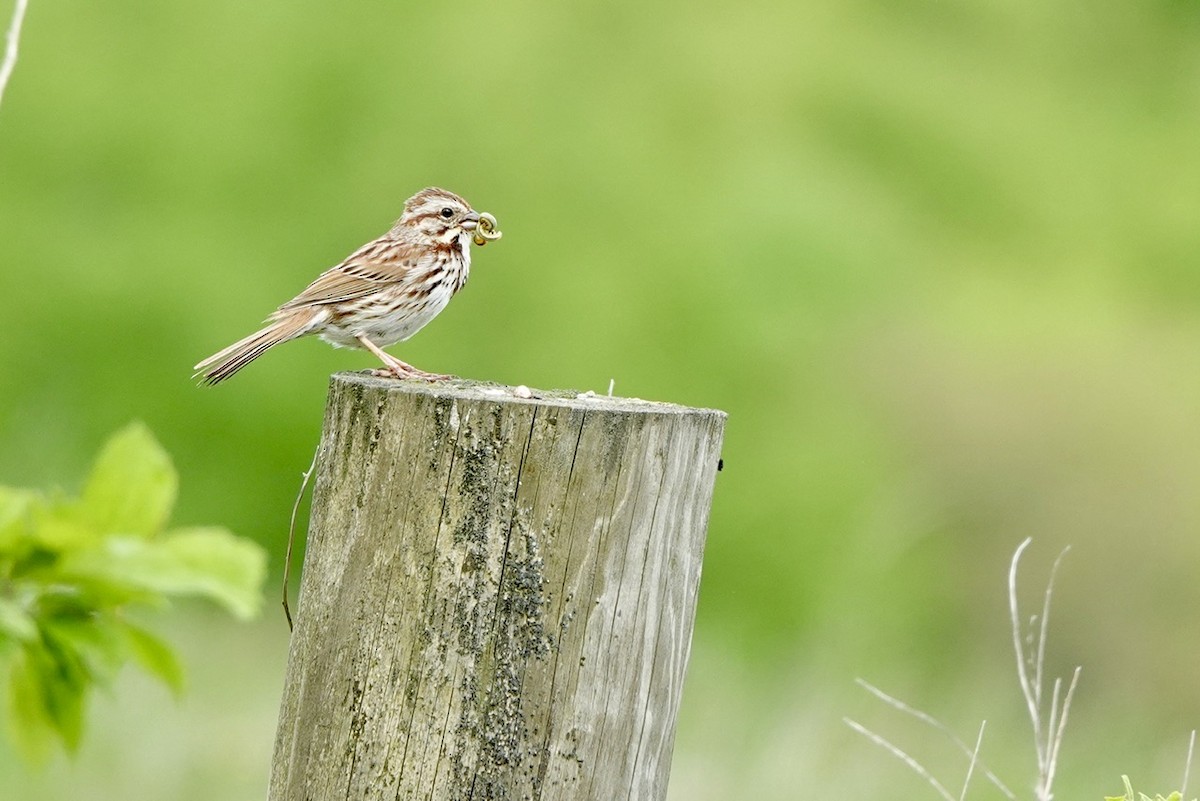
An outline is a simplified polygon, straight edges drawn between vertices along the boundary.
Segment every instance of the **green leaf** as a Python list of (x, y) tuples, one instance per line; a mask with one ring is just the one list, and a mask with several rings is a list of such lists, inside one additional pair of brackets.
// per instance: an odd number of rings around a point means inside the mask
[(11, 665), (9, 686), (10, 732), (13, 740), (30, 761), (37, 762), (44, 760), (56, 734), (69, 751), (76, 750), (82, 734), (84, 701), (90, 685), (86, 672), (76, 656), (64, 652), (51, 642), (41, 640), (24, 648), (22, 653)]
[(79, 654), (62, 647), (51, 639), (43, 638), (44, 649), (27, 648), (27, 654), (41, 684), (43, 704), (48, 717), (69, 752), (76, 751), (82, 736), (84, 700), (91, 685), (90, 676)]
[(178, 479), (169, 456), (143, 424), (133, 423), (110, 438), (99, 455), (83, 492), (82, 519), (100, 533), (132, 534), (147, 537), (155, 535), (164, 527), (176, 499)]
[(156, 635), (127, 620), (128, 607), (164, 607), (171, 596), (190, 595), (211, 599), (242, 619), (255, 615), (261, 606), (267, 556), (261, 547), (219, 528), (192, 528), (163, 533), (176, 498), (178, 478), (169, 458), (145, 427), (134, 423), (110, 438), (99, 455), (80, 498), (0, 487), (0, 667), (8, 697), (8, 719), (13, 741), (32, 762), (44, 758), (58, 742), (69, 751), (75, 750), (82, 737), (86, 699), (94, 686), (108, 684), (131, 658), (179, 695), (184, 685), (182, 665), (170, 647)]
[(41, 620), (41, 627), (45, 640), (59, 656), (60, 660), (80, 670), (88, 681), (104, 686), (109, 685), (128, 656), (128, 644), (121, 631), (112, 620), (98, 615), (84, 617), (77, 616), (55, 617)]
[[(1136, 795), (1136, 801), (1182, 801), (1182, 795), (1181, 791), (1176, 791), (1165, 797), (1160, 794), (1156, 794), (1152, 800), (1147, 794), (1138, 792)], [(1118, 797), (1105, 797), (1105, 801), (1135, 801), (1135, 792), (1128, 776), (1124, 775), (1122, 777), (1126, 790), (1125, 795)]]
[(30, 530), (32, 514), (41, 500), (41, 494), (33, 491), (0, 486), (0, 552), (12, 550), (15, 546)]
[(0, 639), (7, 638), (21, 642), (28, 642), (37, 638), (37, 628), (35, 622), (26, 610), (18, 603), (6, 598), (0, 597)]
[(1126, 775), (1121, 775), (1126, 789), (1125, 795), (1118, 797), (1106, 797), (1104, 801), (1135, 801), (1134, 792), (1129, 777)]
[(93, 546), (101, 539), (101, 533), (85, 518), (79, 502), (60, 499), (42, 505), (36, 515), (32, 540), (40, 547), (52, 552), (58, 552)]
[(55, 614), (65, 614), (64, 608), (92, 612), (107, 612), (130, 605), (160, 610), (170, 607), (168, 598), (158, 591), (121, 574), (116, 565), (104, 566), (109, 550), (115, 544), (110, 541), (101, 548), (84, 550), (64, 555), (55, 565), (33, 576), (41, 580), (56, 582), (44, 590), (39, 598), (39, 607), (49, 610), (53, 609)]
[(55, 736), (54, 726), (46, 711), (43, 701), (43, 692), (38, 672), (30, 664), (26, 654), (19, 654), (10, 666), (7, 697), (9, 714), (8, 729), (11, 740), (29, 763), (40, 764), (48, 756)]
[(64, 577), (92, 579), (131, 590), (149, 590), (171, 595), (198, 595), (213, 600), (240, 618), (247, 619), (257, 614), (262, 602), (261, 586), (266, 574), (266, 553), (261, 547), (219, 528), (195, 528), (179, 530), (152, 541), (127, 537), (108, 537), (104, 549), (67, 554), (60, 569)]
[(173, 594), (184, 593), (202, 595), (222, 605), (240, 619), (250, 619), (258, 614), (263, 601), (262, 587), (266, 574), (267, 557), (264, 549), (256, 543), (235, 536), (221, 527), (178, 529), (162, 540), (161, 547), (174, 561), (174, 570), (166, 570), (157, 577), (159, 590)]
[(134, 657), (144, 670), (162, 680), (178, 698), (184, 690), (184, 673), (183, 668), (173, 650), (161, 639), (147, 630), (128, 622), (123, 622), (123, 629)]

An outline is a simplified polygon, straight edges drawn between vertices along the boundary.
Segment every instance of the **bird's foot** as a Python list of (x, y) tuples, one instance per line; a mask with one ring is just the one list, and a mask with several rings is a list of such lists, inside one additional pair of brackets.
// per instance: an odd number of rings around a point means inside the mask
[(438, 381), (452, 379), (454, 375), (432, 373), (417, 369), (409, 365), (390, 365), (386, 368), (372, 369), (371, 375), (384, 378), (409, 379), (418, 379), (430, 381)]
[(412, 367), (412, 372), (408, 374), (413, 377), (429, 381), (440, 381), (449, 380), (457, 377), (449, 374), (442, 374), (427, 372)]
[(440, 381), (455, 378), (451, 375), (432, 373), (420, 370), (390, 354), (384, 351), (364, 334), (358, 334), (357, 338), (361, 345), (379, 358), (385, 364), (385, 368), (372, 370), (372, 375), (378, 377), (392, 377), (400, 379), (414, 378), (432, 381)]

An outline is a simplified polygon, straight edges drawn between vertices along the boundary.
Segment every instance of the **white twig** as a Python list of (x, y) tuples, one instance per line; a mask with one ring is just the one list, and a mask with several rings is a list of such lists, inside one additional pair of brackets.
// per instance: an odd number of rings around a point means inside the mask
[(1181, 798), (1186, 799), (1187, 786), (1189, 782), (1191, 766), (1193, 758), (1196, 739), (1196, 730), (1192, 730), (1190, 737), (1186, 761), (1185, 762), (1184, 773), (1180, 792)]
[(947, 801), (957, 801), (942, 784), (935, 779), (919, 762), (902, 750), (881, 736), (863, 726), (850, 718), (843, 718), (844, 722), (853, 729), (888, 751), (907, 765), (916, 773), (923, 778)]
[(1021, 639), (1022, 630), (1017, 595), (1017, 576), (1020, 557), (1026, 548), (1030, 545), (1032, 538), (1026, 538), (1017, 548), (1011, 562), (1008, 585), (1010, 608), (1010, 616), (1019, 682), (1032, 722), (1039, 769), (1040, 774), (1044, 765), (1044, 756), (1041, 746), (1041, 728), (1040, 713), (1037, 703), (1038, 699), (1028, 673), (1024, 649)]
[(1062, 686), (1062, 678), (1056, 678), (1054, 684), (1046, 730), (1048, 735), (1052, 734), (1056, 729), (1060, 698)]
[(929, 714), (917, 709), (890, 695), (861, 678), (857, 678), (856, 683), (888, 705), (923, 722), (942, 733), (952, 741), (963, 753), (972, 758), (972, 765), (977, 761), (986, 778), (1011, 801), (1016, 801), (1016, 796), (986, 765), (982, 760), (977, 760), (977, 754), (947, 726)]
[[(1047, 769), (1042, 786), (1045, 792), (1044, 798), (1048, 800), (1053, 796), (1050, 791), (1055, 777), (1058, 757), (1065, 732), (1069, 710), (1082, 668), (1076, 667), (1061, 706), (1057, 728), (1051, 727), (1049, 731), (1053, 731), (1053, 738), (1048, 747), (1049, 756)], [(1061, 680), (1056, 680), (1056, 688), (1055, 695), (1057, 696)]]
[[(1062, 696), (1062, 679), (1055, 679), (1047, 720), (1043, 721), (1042, 703), (1044, 683), (1044, 666), (1049, 614), (1054, 582), (1059, 566), (1068, 549), (1063, 550), (1053, 565), (1045, 592), (1038, 639), (1032, 655), (1027, 654), (1023, 645), (1017, 590), (1017, 579), (1020, 557), (1031, 542), (1031, 538), (1026, 538), (1015, 551), (1010, 568), (1008, 586), (1012, 632), (1020, 686), (1030, 715), (1038, 767), (1038, 782), (1034, 790), (1037, 801), (1049, 801), (1053, 796), (1051, 790), (1056, 771), (1058, 755), (1063, 740), (1069, 709), (1081, 670), (1076, 668), (1066, 693)], [(1031, 665), (1034, 671), (1032, 680), (1028, 672)]]
[(1060, 564), (1070, 549), (1068, 545), (1059, 554), (1052, 566), (1044, 596), (1043, 610), (1041, 616), (1039, 638), (1036, 654), (1035, 681), (1035, 689), (1037, 693), (1036, 700), (1040, 711), (1044, 672), (1044, 661), (1048, 631), (1048, 624), (1053, 588)]
[(4, 91), (15, 67), (18, 54), (18, 46), (22, 24), (27, 8), (28, 0), (16, 0), (13, 15), (6, 36), (6, 48), (3, 60), (0, 64), (0, 101), (2, 101)]
[(966, 795), (974, 769), (977, 763), (986, 724), (986, 719), (981, 724), (975, 746), (971, 753), (971, 758), (960, 796), (958, 801), (965, 801)]

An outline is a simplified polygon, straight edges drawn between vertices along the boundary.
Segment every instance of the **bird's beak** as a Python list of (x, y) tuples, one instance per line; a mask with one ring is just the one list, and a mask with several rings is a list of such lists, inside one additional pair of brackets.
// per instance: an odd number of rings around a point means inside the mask
[(473, 231), (477, 228), (480, 218), (480, 213), (473, 211), (469, 211), (464, 217), (460, 227), (467, 231)]

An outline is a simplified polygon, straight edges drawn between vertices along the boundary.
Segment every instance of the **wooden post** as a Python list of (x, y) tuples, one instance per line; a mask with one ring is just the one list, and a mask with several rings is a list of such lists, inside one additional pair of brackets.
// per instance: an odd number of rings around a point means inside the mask
[(689, 652), (707, 521), (725, 420), (722, 412), (616, 398), (545, 392), (525, 400), (509, 389), (458, 381), (435, 384), (342, 373), (332, 380), (320, 452), (307, 553), (275, 748), (270, 801), (405, 800), (548, 801), (552, 799), (659, 801), (665, 796), (677, 711)]

